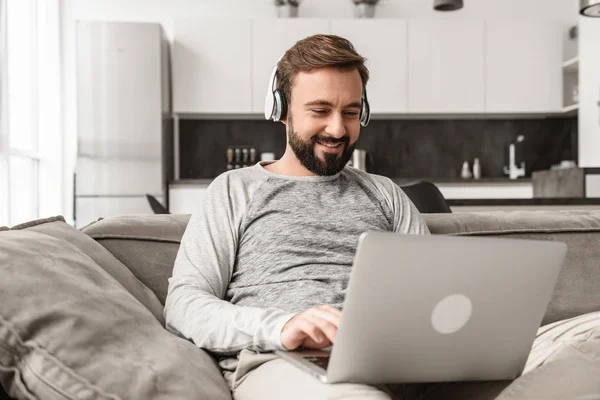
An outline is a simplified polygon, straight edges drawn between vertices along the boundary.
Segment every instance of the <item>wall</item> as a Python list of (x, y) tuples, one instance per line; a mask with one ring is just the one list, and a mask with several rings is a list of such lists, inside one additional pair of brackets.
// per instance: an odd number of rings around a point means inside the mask
[(580, 136), (579, 143), (580, 165), (586, 167), (600, 167), (600, 43), (600, 18), (580, 17), (579, 26), (579, 49), (580, 53), (579, 72), (579, 98), (580, 102), (579, 115)]
[[(121, 21), (160, 22), (171, 39), (173, 30), (173, 17), (197, 17), (216, 18), (239, 17), (255, 18), (260, 17), (275, 17), (275, 11), (272, 0), (62, 0), (61, 12), (62, 30), (62, 72), (63, 82), (61, 103), (65, 136), (64, 145), (64, 177), (63, 184), (65, 188), (63, 200), (64, 215), (67, 220), (72, 220), (72, 179), (76, 158), (76, 111), (74, 33), (74, 22), (80, 19)], [(526, 18), (555, 19), (566, 27), (576, 22), (577, 0), (465, 0), (465, 6), (461, 11), (454, 13), (439, 13), (432, 10), (433, 0), (383, 0), (377, 11), (378, 18)], [(300, 17), (353, 18), (354, 9), (351, 0), (304, 0), (300, 9)]]

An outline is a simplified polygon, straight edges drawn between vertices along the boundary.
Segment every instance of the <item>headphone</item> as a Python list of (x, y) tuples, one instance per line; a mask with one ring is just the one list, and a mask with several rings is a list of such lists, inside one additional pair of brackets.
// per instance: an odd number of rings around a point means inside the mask
[[(288, 107), (285, 96), (281, 90), (277, 88), (277, 78), (276, 76), (278, 65), (283, 57), (282, 55), (273, 69), (270, 78), (265, 100), (264, 115), (267, 120), (280, 121), (286, 117)], [(361, 126), (366, 127), (370, 120), (371, 115), (370, 110), (370, 106), (367, 97), (366, 88), (363, 88), (361, 99), (362, 105), (360, 116), (360, 122)]]

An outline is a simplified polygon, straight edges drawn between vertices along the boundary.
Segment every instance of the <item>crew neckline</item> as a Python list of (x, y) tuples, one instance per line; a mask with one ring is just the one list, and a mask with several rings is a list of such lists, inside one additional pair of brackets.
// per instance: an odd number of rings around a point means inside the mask
[(269, 176), (285, 180), (301, 181), (316, 182), (322, 182), (331, 181), (337, 179), (341, 173), (341, 171), (334, 175), (328, 176), (298, 176), (279, 174), (269, 171), (263, 167), (273, 163), (276, 161), (260, 161), (254, 166), (257, 168)]

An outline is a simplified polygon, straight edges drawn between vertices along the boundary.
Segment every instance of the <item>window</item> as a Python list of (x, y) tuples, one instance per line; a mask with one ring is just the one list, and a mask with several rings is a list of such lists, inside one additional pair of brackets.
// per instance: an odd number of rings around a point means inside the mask
[(0, 93), (0, 195), (0, 225), (13, 225), (35, 219), (61, 213), (62, 193), (60, 161), (62, 157), (62, 138), (60, 126), (60, 91), (59, 0), (0, 0), (0, 36), (1, 40), (0, 77), (1, 86)]

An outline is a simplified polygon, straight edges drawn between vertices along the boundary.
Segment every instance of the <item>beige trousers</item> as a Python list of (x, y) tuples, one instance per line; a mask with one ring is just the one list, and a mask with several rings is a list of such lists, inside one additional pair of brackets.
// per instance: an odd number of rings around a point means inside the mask
[(405, 385), (390, 385), (372, 386), (360, 384), (323, 384), (313, 377), (271, 353), (256, 353), (244, 349), (235, 359), (224, 359), (220, 363), (235, 400), (253, 400), (348, 399), (407, 399), (448, 400), (457, 399), (496, 400), (539, 399), (600, 399), (600, 311), (547, 325), (539, 329), (523, 375), (515, 381), (460, 383), (440, 383)]

